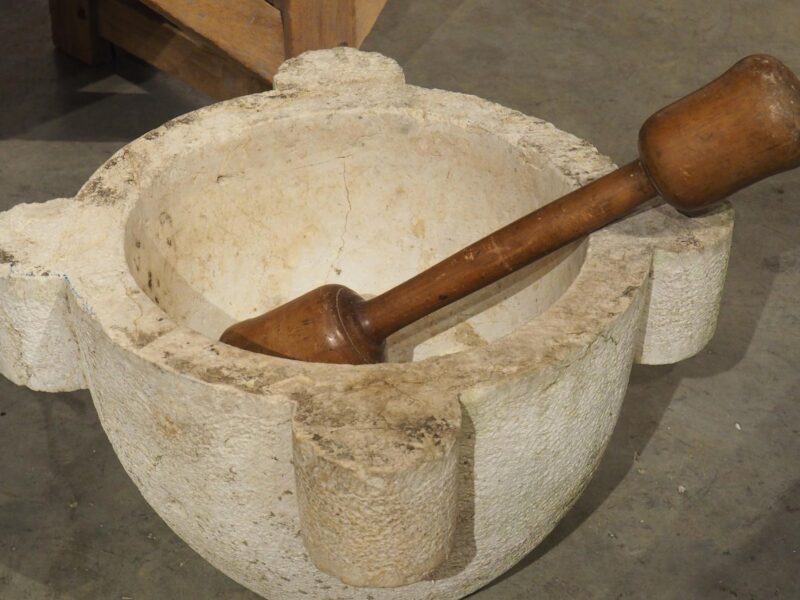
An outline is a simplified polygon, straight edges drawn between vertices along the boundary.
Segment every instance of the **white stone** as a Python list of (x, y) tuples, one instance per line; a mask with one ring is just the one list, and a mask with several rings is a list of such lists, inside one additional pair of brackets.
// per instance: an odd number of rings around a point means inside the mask
[(103, 426), (123, 465), (150, 504), (185, 541), (226, 574), (267, 598), (337, 600), (415, 600), (462, 598), (507, 570), (548, 534), (586, 486), (612, 433), (634, 359), (651, 364), (678, 361), (699, 351), (713, 333), (727, 263), (733, 219), (729, 207), (690, 220), (663, 206), (642, 211), (417, 324), (390, 340), (393, 363), (357, 367), (301, 363), (244, 352), (214, 341), (225, 327), (327, 282), (340, 282), (367, 296), (379, 293), (481, 236), (613, 168), (591, 145), (545, 123), (478, 98), (404, 85), (400, 67), (385, 57), (340, 48), (291, 60), (276, 79), (276, 91), (221, 103), (174, 120), (122, 149), (73, 198), (20, 206), (0, 215), (0, 370), (14, 382), (52, 392), (89, 386)]

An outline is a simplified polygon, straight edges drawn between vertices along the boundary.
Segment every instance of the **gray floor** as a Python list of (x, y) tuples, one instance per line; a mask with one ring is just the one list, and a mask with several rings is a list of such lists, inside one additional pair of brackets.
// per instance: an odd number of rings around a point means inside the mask
[[(729, 276), (716, 337), (702, 354), (673, 367), (635, 367), (620, 421), (599, 471), (577, 504), (544, 544), (509, 573), (472, 597), (476, 600), (664, 598), (800, 598), (800, 286), (800, 171), (771, 179), (735, 197), (738, 219)], [(746, 53), (772, 52), (800, 71), (800, 5), (794, 0), (672, 0), (668, 2), (573, 0), (391, 0), (365, 47), (399, 59), (412, 83), (476, 94), (548, 120), (592, 142), (619, 163), (634, 157), (637, 127), (653, 110), (707, 81)], [(257, 598), (209, 566), (171, 532), (143, 500), (112, 453), (86, 392), (48, 396), (0, 380), (0, 599), (253, 599)], [(204, 96), (130, 61), (121, 62), (118, 76), (108, 69), (88, 69), (51, 51), (45, 0), (1, 0), (0, 23), (0, 208), (74, 194), (84, 180), (117, 148), (169, 118), (208, 103)]]

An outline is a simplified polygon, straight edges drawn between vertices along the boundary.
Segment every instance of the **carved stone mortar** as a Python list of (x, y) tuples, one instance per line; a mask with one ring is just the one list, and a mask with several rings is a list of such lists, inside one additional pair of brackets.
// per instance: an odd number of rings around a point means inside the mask
[(546, 536), (578, 497), (596, 468), (616, 421), (632, 363), (669, 364), (697, 353), (713, 335), (734, 222), (729, 207), (690, 220), (661, 205), (642, 211), (395, 335), (390, 341), (391, 363), (358, 367), (294, 362), (243, 351), (214, 341), (225, 328), (327, 282), (338, 282), (368, 294), (386, 290), (464, 245), (613, 168), (592, 146), (544, 122), (474, 97), (406, 85), (399, 65), (379, 55), (339, 49), (306, 54), (284, 65), (271, 92), (221, 103), (171, 121), (118, 151), (73, 198), (18, 206), (0, 215), (0, 371), (17, 384), (51, 392), (88, 388), (116, 454), (148, 502), (181, 537), (217, 568), (266, 598), (338, 600), (459, 599), (506, 571)]

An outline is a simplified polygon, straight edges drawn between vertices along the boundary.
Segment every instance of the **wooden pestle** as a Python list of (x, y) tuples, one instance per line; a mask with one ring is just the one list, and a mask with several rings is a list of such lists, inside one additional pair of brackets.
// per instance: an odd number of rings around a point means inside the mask
[(385, 339), (391, 334), (425, 316), (509, 274), (543, 256), (622, 217), (657, 194), (683, 213), (698, 213), (740, 189), (766, 177), (800, 166), (800, 80), (784, 65), (772, 56), (754, 55), (743, 59), (711, 83), (652, 115), (639, 132), (639, 159), (509, 224), (392, 289), (367, 301), (346, 287), (334, 284), (322, 286), (262, 315), (233, 325), (220, 338), (222, 342), (256, 352), (305, 361), (351, 364), (377, 363), (385, 360)]

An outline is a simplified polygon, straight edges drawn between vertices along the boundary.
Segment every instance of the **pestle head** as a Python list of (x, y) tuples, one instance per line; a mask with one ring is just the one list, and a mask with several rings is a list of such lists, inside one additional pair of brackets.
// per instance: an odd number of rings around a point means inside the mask
[(771, 175), (800, 166), (800, 81), (782, 62), (768, 55), (752, 55), (741, 60), (718, 78), (695, 92), (657, 112), (644, 123), (639, 135), (640, 159), (654, 186), (662, 197), (677, 209), (688, 213), (699, 212), (740, 189)]
[(346, 364), (365, 364), (385, 361), (385, 344), (383, 339), (377, 340), (370, 336), (361, 321), (359, 308), (364, 302), (363, 298), (347, 287), (332, 284), (320, 287), (257, 317), (234, 324), (223, 333), (219, 341), (255, 352), (303, 361)]

